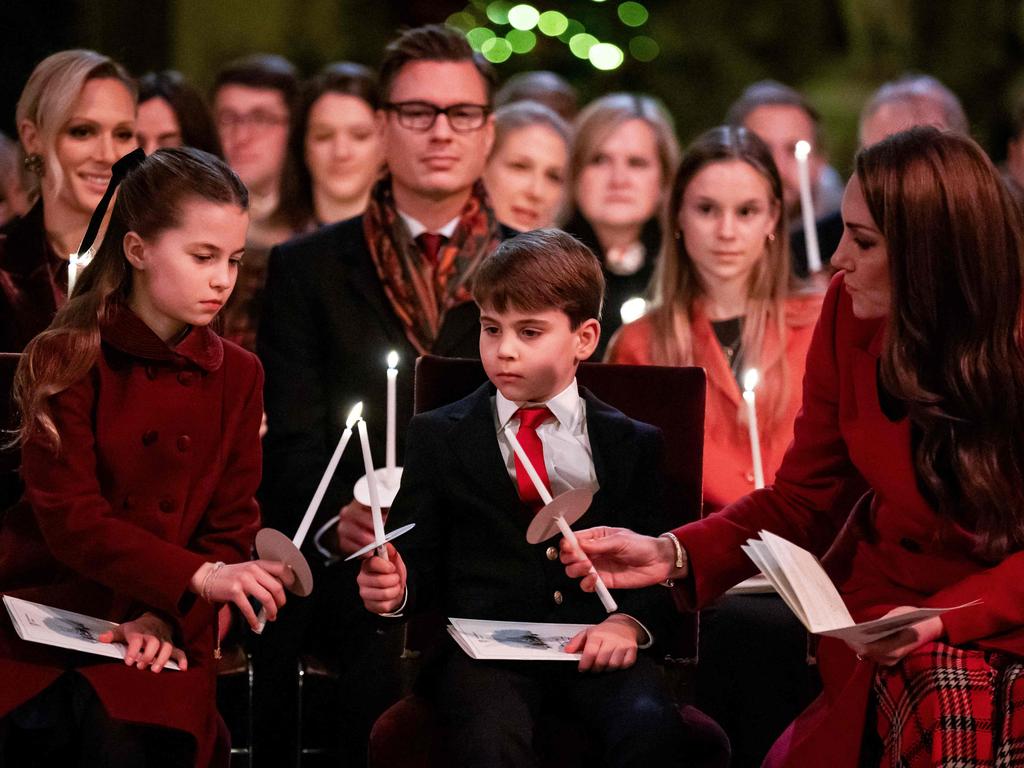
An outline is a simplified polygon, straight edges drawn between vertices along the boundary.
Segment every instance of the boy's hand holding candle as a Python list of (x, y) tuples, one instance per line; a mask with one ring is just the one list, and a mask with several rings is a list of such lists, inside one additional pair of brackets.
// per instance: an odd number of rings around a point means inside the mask
[(379, 614), (391, 613), (401, 606), (405, 595), (407, 572), (402, 558), (392, 544), (386, 543), (388, 559), (378, 556), (372, 556), (363, 560), (357, 580), (360, 596), (367, 610)]

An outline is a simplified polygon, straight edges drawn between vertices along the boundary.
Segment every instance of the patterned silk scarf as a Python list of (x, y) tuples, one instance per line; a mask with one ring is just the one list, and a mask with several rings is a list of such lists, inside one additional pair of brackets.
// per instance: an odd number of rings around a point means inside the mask
[(469, 282), (482, 258), (493, 250), (500, 241), (500, 230), (482, 184), (478, 181), (460, 215), (459, 223), (452, 237), (442, 245), (436, 266), (424, 258), (394, 204), (390, 176), (385, 176), (374, 187), (364, 217), (364, 232), (376, 270), (390, 303), (403, 325), (407, 337), (420, 354), (428, 354), (435, 343), (447, 310), (470, 300)]

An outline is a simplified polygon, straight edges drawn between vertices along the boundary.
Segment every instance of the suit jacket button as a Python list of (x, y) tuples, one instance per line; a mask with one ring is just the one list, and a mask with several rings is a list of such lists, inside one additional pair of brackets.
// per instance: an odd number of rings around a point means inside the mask
[(184, 386), (189, 386), (193, 383), (194, 377), (194, 373), (190, 371), (183, 371), (178, 373), (177, 378), (179, 382)]
[(558, 560), (558, 549), (553, 546), (549, 546), (546, 550), (545, 554), (548, 560), (553, 561)]
[(144, 446), (150, 446), (157, 442), (159, 436), (157, 430), (147, 430), (142, 436), (142, 442)]
[(900, 539), (899, 543), (902, 548), (908, 552), (915, 554), (920, 554), (922, 550), (920, 543), (913, 539), (908, 537), (904, 537)]
[(159, 508), (161, 512), (169, 514), (174, 511), (175, 505), (174, 501), (170, 499), (162, 499), (159, 503)]
[(191, 442), (191, 438), (187, 435), (181, 435), (177, 439), (176, 444), (178, 451), (184, 453), (190, 451)]
[(553, 600), (556, 605), (561, 605), (564, 601), (564, 597), (560, 591), (556, 590), (553, 594)]

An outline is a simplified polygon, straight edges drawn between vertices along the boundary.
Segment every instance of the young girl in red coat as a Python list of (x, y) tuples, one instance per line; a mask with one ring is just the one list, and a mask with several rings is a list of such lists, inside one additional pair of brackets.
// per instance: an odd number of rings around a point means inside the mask
[[(177, 149), (124, 158), (114, 169), (114, 180), (126, 171), (102, 246), (51, 326), (28, 345), (17, 372), (14, 397), (19, 408), (24, 498), (0, 517), (0, 593), (119, 622), (118, 630), (99, 638), (128, 644), (124, 663), (21, 641), (2, 610), (0, 619), (0, 765), (53, 764), (102, 766), (203, 765), (226, 759), (226, 749), (216, 749), (219, 720), (215, 705), (216, 610), (229, 601), (255, 626), (251, 595), (274, 617), (285, 599), (282, 581), (291, 581), (281, 564), (248, 560), (260, 513), (253, 497), (259, 482), (263, 374), (257, 358), (217, 336), (209, 326), (235, 285), (248, 223), (246, 188), (224, 163), (198, 150)], [(170, 659), (182, 669), (159, 674)]]

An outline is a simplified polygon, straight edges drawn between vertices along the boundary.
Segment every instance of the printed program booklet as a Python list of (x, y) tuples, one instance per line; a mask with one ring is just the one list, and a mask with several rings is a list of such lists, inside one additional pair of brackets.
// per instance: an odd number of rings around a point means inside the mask
[(472, 658), (480, 660), (565, 661), (580, 660), (582, 653), (565, 653), (563, 649), (575, 635), (593, 625), (581, 624), (532, 623), (449, 618), (448, 632), (465, 652)]
[[(102, 634), (117, 627), (116, 623), (36, 603), (11, 596), (5, 595), (3, 600), (18, 636), (23, 640), (123, 660), (128, 647), (122, 643), (102, 643), (97, 638)], [(168, 661), (164, 668), (178, 670), (177, 662)]]
[(953, 610), (978, 604), (980, 600), (945, 608), (921, 608), (905, 613), (861, 623), (854, 622), (838, 591), (814, 555), (781, 537), (766, 531), (760, 531), (760, 539), (749, 539), (743, 549), (807, 629), (814, 634), (830, 636), (857, 643), (866, 644), (883, 638), (931, 617)]

